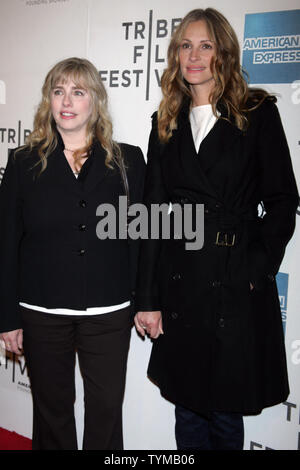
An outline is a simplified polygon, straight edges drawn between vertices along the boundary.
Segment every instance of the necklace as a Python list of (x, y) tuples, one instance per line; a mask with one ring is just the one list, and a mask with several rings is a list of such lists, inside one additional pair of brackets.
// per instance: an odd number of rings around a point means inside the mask
[(72, 150), (73, 149), (64, 148), (64, 150), (69, 151), (73, 153), (76, 152), (76, 149)]

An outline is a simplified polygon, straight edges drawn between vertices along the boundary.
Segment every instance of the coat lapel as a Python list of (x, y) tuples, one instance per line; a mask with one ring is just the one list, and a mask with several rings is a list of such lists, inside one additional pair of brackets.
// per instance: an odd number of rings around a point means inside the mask
[(223, 162), (224, 159), (229, 158), (236, 141), (242, 136), (242, 133), (230, 120), (226, 119), (226, 112), (224, 108), (220, 108), (220, 117), (211, 130), (203, 140), (197, 153), (195, 147), (189, 117), (189, 105), (185, 103), (179, 116), (178, 121), (178, 128), (174, 133), (174, 138), (179, 140), (179, 157), (183, 162), (186, 161), (192, 171), (190, 174), (190, 182), (191, 179), (209, 195), (213, 197), (220, 197), (219, 192), (213, 183), (210, 179), (210, 175), (212, 174), (214, 167)]
[(199, 158), (196, 151), (193, 139), (189, 118), (189, 108), (184, 108), (178, 119), (178, 128), (173, 132), (172, 141), (174, 137), (174, 143), (171, 150), (171, 158), (174, 158), (175, 152), (179, 152), (177, 156), (179, 163), (179, 172), (182, 179), (187, 180), (188, 178), (190, 187), (198, 194), (201, 187), (201, 195), (205, 194), (209, 197), (216, 198), (217, 196), (216, 191), (210, 183), (202, 167), (199, 163)]
[(219, 163), (221, 159), (228, 158), (228, 155), (234, 147), (236, 140), (241, 137), (242, 133), (237, 127), (221, 115), (211, 130), (202, 142), (200, 146), (197, 159), (203, 170), (206, 173)]

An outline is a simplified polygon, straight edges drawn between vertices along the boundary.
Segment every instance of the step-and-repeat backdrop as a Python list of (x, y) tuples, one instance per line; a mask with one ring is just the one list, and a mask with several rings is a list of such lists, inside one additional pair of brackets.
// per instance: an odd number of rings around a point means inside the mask
[[(150, 116), (156, 109), (160, 99), (160, 77), (166, 65), (166, 50), (172, 31), (190, 9), (212, 7), (220, 10), (231, 22), (240, 40), (243, 65), (249, 73), (251, 84), (260, 85), (277, 94), (279, 107), (290, 148), (299, 188), (300, 185), (300, 13), (298, 0), (253, 0), (249, 2), (237, 2), (233, 0), (213, 0), (208, 4), (198, 0), (142, 0), (1, 0), (0, 7), (1, 63), (0, 68), (0, 182), (7, 162), (8, 150), (22, 144), (32, 128), (33, 115), (40, 98), (40, 90), (46, 73), (57, 61), (71, 56), (86, 57), (96, 65), (107, 88), (116, 139), (140, 146), (146, 155), (148, 135), (151, 125)], [(291, 449), (300, 449), (300, 276), (299, 272), (300, 248), (299, 217), (298, 228), (288, 248), (277, 278), (285, 336), (291, 391), (287, 402), (263, 411), (259, 416), (245, 418), (246, 432), (244, 449)], [(151, 348), (151, 340), (141, 340), (133, 329), (130, 349), (124, 407), (124, 436), (126, 449), (175, 449), (173, 405), (162, 398), (157, 388), (145, 376)], [(0, 426), (31, 438), (32, 414), (31, 394), (25, 359), (5, 356), (4, 350), (0, 350)], [(77, 366), (76, 371), (77, 398), (75, 404), (79, 446), (81, 441), (83, 428), (83, 391), (81, 377)]]

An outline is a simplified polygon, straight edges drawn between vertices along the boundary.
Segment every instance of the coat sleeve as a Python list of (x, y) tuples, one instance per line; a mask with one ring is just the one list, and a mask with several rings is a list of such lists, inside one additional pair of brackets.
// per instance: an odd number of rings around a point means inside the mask
[(168, 203), (168, 198), (166, 189), (163, 180), (161, 168), (161, 161), (162, 145), (159, 141), (157, 129), (157, 117), (156, 113), (152, 117), (152, 128), (149, 139), (147, 157), (147, 163), (143, 203), (147, 207), (148, 213), (148, 238), (141, 241), (141, 246), (138, 267), (137, 289), (136, 300), (136, 310), (143, 311), (154, 311), (161, 310), (158, 281), (158, 267), (161, 248), (161, 239), (150, 239), (151, 227), (151, 221), (150, 216), (152, 204), (157, 204)]
[(22, 200), (20, 194), (20, 187), (18, 169), (18, 157), (14, 157), (14, 152), (11, 152), (0, 188), (0, 264), (0, 332), (6, 332), (21, 328), (21, 322), (19, 314), (18, 282), (19, 272), (19, 248), (23, 232), (22, 211)]
[(261, 280), (267, 276), (272, 277), (277, 274), (284, 255), (286, 246), (294, 231), (296, 214), (299, 198), (288, 146), (278, 110), (274, 102), (267, 100), (261, 107), (261, 119), (259, 131), (258, 148), (260, 191), (265, 212), (261, 222), (260, 233), (260, 241), (253, 244), (251, 248), (250, 264), (250, 275), (254, 286), (258, 287)]

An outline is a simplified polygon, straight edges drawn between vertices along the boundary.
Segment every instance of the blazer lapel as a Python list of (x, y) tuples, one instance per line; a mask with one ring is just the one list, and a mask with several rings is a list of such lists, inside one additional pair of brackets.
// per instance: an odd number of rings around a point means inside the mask
[(47, 173), (52, 180), (56, 184), (60, 185), (69, 190), (78, 194), (82, 193), (82, 189), (75, 176), (64, 154), (62, 149), (58, 146), (54, 151), (49, 157), (47, 167)]
[(89, 164), (87, 173), (85, 175), (84, 173), (86, 169), (83, 166), (82, 170), (83, 174), (79, 176), (82, 177), (83, 188), (85, 192), (91, 192), (97, 184), (107, 176), (111, 170), (105, 164), (106, 153), (99, 142), (95, 142), (90, 156), (90, 162), (85, 162)]
[(60, 139), (58, 139), (58, 144), (53, 153), (49, 156), (48, 163), (47, 173), (51, 173), (53, 181), (67, 189), (78, 194), (82, 195), (83, 192), (91, 192), (98, 183), (107, 175), (109, 170), (105, 164), (105, 151), (98, 142), (94, 142), (91, 154), (83, 165), (79, 176), (76, 178), (63, 152), (63, 146)]

